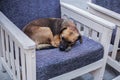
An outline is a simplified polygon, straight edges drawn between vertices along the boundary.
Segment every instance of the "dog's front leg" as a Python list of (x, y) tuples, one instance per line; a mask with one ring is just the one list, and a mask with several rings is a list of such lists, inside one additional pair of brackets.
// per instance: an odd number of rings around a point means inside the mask
[(51, 40), (51, 45), (55, 47), (59, 47), (60, 43), (60, 39), (59, 35), (55, 35), (53, 38), (52, 42)]

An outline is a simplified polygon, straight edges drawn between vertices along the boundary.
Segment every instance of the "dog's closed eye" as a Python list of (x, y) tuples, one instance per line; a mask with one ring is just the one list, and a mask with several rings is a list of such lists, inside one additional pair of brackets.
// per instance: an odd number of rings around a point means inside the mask
[(73, 33), (74, 32), (70, 32), (69, 35), (72, 35)]
[(78, 39), (80, 43), (84, 42), (82, 40), (82, 36), (79, 36)]

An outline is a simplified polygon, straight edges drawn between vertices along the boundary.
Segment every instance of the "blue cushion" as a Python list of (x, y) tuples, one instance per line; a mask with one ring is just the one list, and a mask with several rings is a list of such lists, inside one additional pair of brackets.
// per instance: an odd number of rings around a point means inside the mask
[(61, 14), (60, 13), (60, 1), (58, 0), (0, 0), (0, 11), (1, 11), (15, 24), (21, 29), (30, 21), (36, 19), (41, 18), (52, 17), (59, 18)]
[[(120, 14), (120, 0), (92, 0), (92, 2), (98, 5), (113, 11)], [(113, 31), (112, 35), (111, 44), (114, 44), (114, 42), (116, 34), (116, 29), (117, 29), (116, 27)], [(120, 42), (119, 45), (118, 47), (120, 47)]]
[(46, 50), (40, 50), (36, 52), (36, 65), (37, 71), (36, 69), (37, 73), (37, 80), (48, 80), (48, 79), (62, 74), (76, 69), (82, 67), (99, 60), (103, 57), (103, 53), (104, 51), (102, 45), (92, 40), (85, 37), (83, 37), (83, 42), (81, 45), (78, 41), (72, 49), (71, 51), (67, 52), (63, 52), (59, 51), (59, 49), (58, 48), (54, 49)]

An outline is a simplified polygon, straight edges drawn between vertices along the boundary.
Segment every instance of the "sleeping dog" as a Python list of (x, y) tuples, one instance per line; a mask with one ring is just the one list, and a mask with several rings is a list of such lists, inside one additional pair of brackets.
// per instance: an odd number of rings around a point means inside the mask
[(47, 48), (52, 46), (53, 47), (57, 47), (62, 51), (69, 51), (71, 48), (76, 42), (77, 40), (81, 41), (79, 42), (82, 43), (82, 38), (76, 27), (74, 23), (68, 20), (66, 20), (59, 18), (44, 18), (42, 19), (38, 19), (31, 22), (26, 25), (23, 29), (24, 33), (28, 36), (34, 41), (35, 41), (36, 45), (37, 50), (38, 49), (42, 49)]

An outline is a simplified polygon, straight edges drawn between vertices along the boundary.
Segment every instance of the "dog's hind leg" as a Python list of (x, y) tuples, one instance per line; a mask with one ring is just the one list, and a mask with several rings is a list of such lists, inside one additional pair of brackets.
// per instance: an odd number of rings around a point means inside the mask
[(56, 48), (49, 44), (40, 44), (36, 46), (36, 49), (39, 50), (47, 49), (51, 49)]

